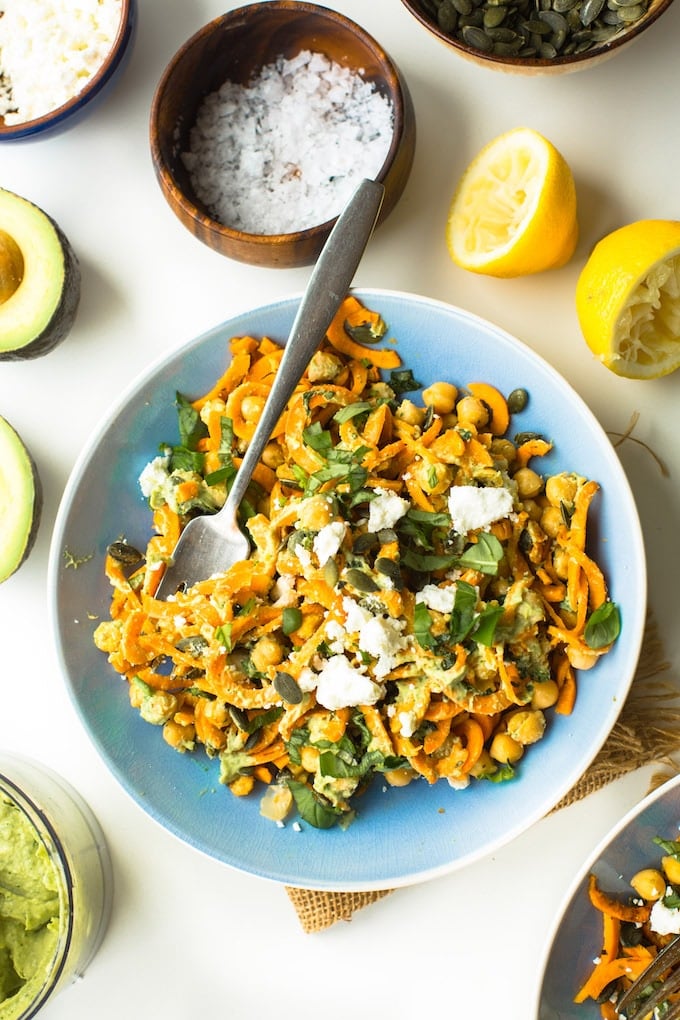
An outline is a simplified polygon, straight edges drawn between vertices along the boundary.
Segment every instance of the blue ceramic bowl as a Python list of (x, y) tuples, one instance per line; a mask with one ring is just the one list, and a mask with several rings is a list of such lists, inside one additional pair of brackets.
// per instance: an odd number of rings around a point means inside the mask
[(549, 941), (544, 961), (536, 1008), (530, 1015), (541, 1020), (601, 1020), (600, 1007), (592, 1000), (579, 1004), (572, 1002), (575, 995), (588, 976), (601, 949), (602, 925), (600, 916), (590, 904), (587, 891), (589, 874), (593, 873), (605, 891), (622, 900), (633, 894), (629, 881), (637, 871), (647, 867), (658, 868), (662, 850), (652, 842), (655, 836), (674, 841), (679, 838), (680, 816), (680, 776), (676, 776), (651, 793), (630, 811), (623, 818), (598, 846), (584, 865), (568, 893)]
[(38, 135), (56, 133), (75, 124), (85, 112), (92, 112), (91, 102), (108, 88), (121, 71), (130, 53), (137, 20), (137, 0), (121, 0), (121, 21), (116, 38), (108, 55), (102, 65), (83, 90), (66, 103), (41, 117), (15, 125), (5, 125), (0, 116), (0, 142), (27, 138)]
[[(203, 852), (241, 870), (294, 886), (334, 890), (378, 889), (413, 883), (452, 871), (505, 844), (551, 810), (587, 768), (615, 723), (636, 667), (644, 627), (646, 575), (640, 525), (629, 486), (609, 439), (581, 399), (547, 363), (516, 339), (470, 313), (421, 297), (381, 290), (356, 291), (363, 303), (382, 314), (404, 363), (424, 386), (443, 377), (462, 385), (478, 379), (493, 383), (506, 393), (521, 385), (531, 395), (520, 428), (549, 435), (556, 447), (542, 466), (550, 473), (569, 468), (600, 481), (602, 487), (590, 531), (592, 550), (604, 569), (623, 620), (622, 633), (613, 650), (581, 678), (574, 714), (551, 719), (547, 736), (527, 752), (518, 777), (511, 784), (473, 783), (464, 791), (418, 781), (398, 790), (375, 782), (358, 804), (359, 816), (347, 831), (279, 828), (259, 815), (259, 797), (236, 799), (218, 784), (218, 762), (172, 752), (157, 731), (129, 708), (126, 687), (92, 643), (97, 619), (107, 618), (110, 592), (103, 568), (107, 545), (123, 533), (129, 542), (143, 549), (150, 534), (150, 514), (137, 484), (141, 470), (156, 454), (160, 442), (176, 439), (175, 391), (197, 395), (207, 391), (224, 368), (230, 336), (247, 334), (285, 341), (300, 300), (293, 297), (239, 316), (209, 331), (152, 367), (109, 412), (73, 470), (58, 514), (50, 557), (50, 606), (57, 647), (68, 688), (85, 728), (114, 775), (140, 806), (168, 830)], [(74, 571), (66, 566), (65, 551), (92, 558)]]

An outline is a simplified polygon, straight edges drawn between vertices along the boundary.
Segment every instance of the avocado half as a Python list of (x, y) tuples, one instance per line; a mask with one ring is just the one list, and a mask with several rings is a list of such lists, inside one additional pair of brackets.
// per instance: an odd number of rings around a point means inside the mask
[(38, 532), (42, 508), (42, 489), (38, 471), (31, 455), (16, 431), (4, 418), (0, 417), (0, 584), (12, 575), (28, 557)]
[(57, 224), (41, 209), (29, 201), (5, 189), (0, 189), (0, 361), (25, 359), (39, 357), (49, 352), (66, 337), (73, 324), (80, 298), (80, 266), (71, 245)]

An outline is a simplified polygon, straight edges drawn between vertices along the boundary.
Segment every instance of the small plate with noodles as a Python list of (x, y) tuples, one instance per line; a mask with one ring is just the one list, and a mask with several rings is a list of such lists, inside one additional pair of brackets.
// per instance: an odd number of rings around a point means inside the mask
[[(111, 410), (74, 468), (58, 514), (50, 560), (51, 610), (66, 683), (81, 719), (109, 769), (143, 809), (184, 842), (236, 868), (293, 886), (334, 890), (378, 889), (414, 883), (457, 869), (505, 844), (551, 810), (586, 769), (612, 729), (634, 674), (644, 626), (645, 563), (637, 511), (624, 473), (606, 435), (582, 400), (546, 362), (512, 336), (462, 309), (408, 294), (372, 289), (353, 292), (283, 417), (242, 510), (253, 545), (252, 558), (162, 603), (152, 595), (184, 519), (217, 508), (237, 466), (298, 305), (295, 297), (240, 315), (198, 338), (147, 371)], [(65, 569), (65, 554), (76, 548), (94, 553), (76, 572)]]

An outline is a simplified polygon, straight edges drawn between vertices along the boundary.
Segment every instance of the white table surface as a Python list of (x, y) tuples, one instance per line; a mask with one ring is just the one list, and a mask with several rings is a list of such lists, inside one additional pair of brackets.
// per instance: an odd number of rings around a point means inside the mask
[[(398, 891), (321, 934), (305, 935), (284, 888), (204, 858), (158, 827), (118, 786), (83, 731), (62, 681), (48, 625), (46, 579), (52, 525), (66, 480), (83, 443), (123, 388), (157, 358), (233, 314), (302, 290), (309, 270), (266, 270), (226, 260), (195, 240), (169, 210), (154, 179), (147, 140), (148, 111), (155, 86), (172, 53), (202, 24), (236, 4), (214, 0), (141, 0), (134, 51), (122, 77), (93, 114), (60, 135), (4, 144), (0, 149), (0, 185), (35, 201), (62, 225), (82, 263), (82, 302), (74, 330), (60, 347), (39, 360), (0, 365), (0, 411), (22, 435), (38, 464), (46, 493), (39, 539), (27, 563), (0, 588), (1, 690), (0, 745), (46, 762), (77, 786), (98, 815), (108, 837), (115, 867), (116, 902), (106, 940), (83, 979), (56, 998), (43, 1015), (51, 1020), (275, 1016), (280, 1020), (479, 1015), (528, 1020), (545, 940), (572, 876), (609, 827), (648, 790), (649, 767), (546, 819), (494, 855), (450, 876)], [(640, 509), (648, 555), (649, 595), (668, 657), (675, 664), (680, 647), (675, 584), (680, 558), (677, 530), (680, 468), (679, 376), (640, 384), (615, 378), (593, 360), (580, 335), (573, 301), (576, 279), (592, 245), (603, 233), (635, 219), (680, 217), (680, 135), (678, 131), (680, 3), (622, 55), (579, 74), (531, 79), (481, 69), (458, 58), (425, 32), (396, 0), (339, 0), (327, 3), (365, 26), (393, 56), (408, 81), (416, 107), (418, 138), (414, 168), (402, 201), (376, 233), (355, 279), (357, 285), (410, 291), (463, 306), (490, 319), (533, 346), (572, 382), (607, 430), (624, 431), (634, 411), (641, 414), (635, 434), (662, 455), (671, 473), (666, 479), (645, 449), (630, 442), (619, 450)], [(574, 170), (580, 205), (581, 238), (573, 261), (561, 270), (509, 282), (473, 277), (451, 264), (444, 244), (444, 223), (454, 183), (484, 142), (520, 124), (537, 128), (561, 149)]]

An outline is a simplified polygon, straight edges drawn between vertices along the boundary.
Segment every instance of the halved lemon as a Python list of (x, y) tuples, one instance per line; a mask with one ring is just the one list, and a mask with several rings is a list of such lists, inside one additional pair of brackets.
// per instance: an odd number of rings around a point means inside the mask
[(535, 130), (522, 127), (503, 133), (484, 147), (470, 164), (460, 180), (450, 207), (446, 235), (450, 256), (457, 265), (472, 272), (506, 278), (531, 274), (564, 265), (573, 255), (578, 237), (576, 190), (571, 169), (555, 146)]
[(626, 225), (608, 234), (596, 244), (579, 277), (576, 290), (576, 309), (583, 335), (592, 352), (614, 373), (632, 379), (658, 378), (680, 368), (680, 222), (668, 220), (641, 220)]

